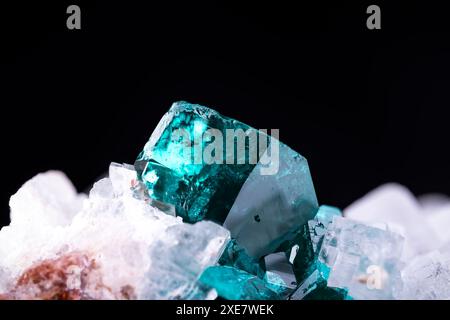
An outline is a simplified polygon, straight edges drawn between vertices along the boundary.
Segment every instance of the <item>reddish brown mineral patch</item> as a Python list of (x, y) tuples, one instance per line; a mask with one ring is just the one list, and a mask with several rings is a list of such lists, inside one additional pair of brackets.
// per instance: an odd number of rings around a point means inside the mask
[(121, 294), (123, 298), (123, 299), (128, 300), (132, 300), (137, 298), (135, 292), (134, 288), (133, 287), (129, 285), (126, 285), (121, 288)]
[(34, 265), (25, 271), (19, 278), (13, 291), (7, 294), (0, 294), (0, 299), (28, 299), (51, 300), (76, 300), (99, 299), (132, 299), (136, 297), (132, 286), (126, 285), (122, 287), (120, 293), (114, 294), (111, 289), (103, 283), (101, 269), (94, 259), (90, 258), (87, 253), (74, 252), (59, 257), (55, 259), (44, 260)]

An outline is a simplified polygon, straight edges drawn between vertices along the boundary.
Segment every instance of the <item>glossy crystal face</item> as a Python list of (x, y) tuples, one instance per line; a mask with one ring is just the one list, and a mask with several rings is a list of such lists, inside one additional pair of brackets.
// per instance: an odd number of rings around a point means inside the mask
[[(206, 219), (222, 223), (248, 252), (252, 256), (258, 258), (275, 251), (281, 243), (287, 239), (296, 228), (313, 218), (318, 206), (312, 181), (306, 159), (279, 141), (268, 137), (265, 132), (258, 131), (240, 122), (223, 116), (209, 108), (184, 102), (174, 103), (164, 116), (151, 136), (137, 160), (135, 165), (139, 179), (146, 185), (149, 197), (173, 205), (177, 215), (181, 216), (185, 222), (194, 222)], [(224, 137), (221, 141), (222, 161), (219, 156), (213, 164), (207, 162), (204, 156), (196, 159), (198, 153), (208, 148), (217, 138), (212, 140), (204, 137), (208, 130), (216, 130)], [(265, 164), (263, 160), (268, 153), (277, 154), (277, 167), (272, 174), (264, 174)], [(231, 140), (227, 138), (230, 133), (240, 131), (246, 133), (244, 141)], [(233, 156), (226, 150), (230, 150), (229, 141), (232, 141)], [(253, 157), (256, 148), (257, 158)], [(185, 135), (179, 133), (180, 128)], [(263, 145), (263, 140), (269, 142)], [(238, 152), (243, 148), (245, 152)], [(272, 149), (275, 144), (277, 149)]]

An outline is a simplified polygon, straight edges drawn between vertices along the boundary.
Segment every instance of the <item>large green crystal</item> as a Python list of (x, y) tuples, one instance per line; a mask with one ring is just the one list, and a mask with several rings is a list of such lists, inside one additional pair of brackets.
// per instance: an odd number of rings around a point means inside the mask
[(298, 229), (312, 219), (317, 211), (318, 205), (308, 166), (306, 159), (282, 143), (279, 143), (279, 169), (277, 173), (272, 175), (260, 175), (260, 162), (253, 170), (245, 182), (226, 219), (224, 225), (231, 232), (231, 236), (237, 240), (240, 245), (244, 247), (251, 256), (262, 257), (268, 254), (279, 251), (283, 242), (293, 239)]
[[(247, 161), (242, 164), (237, 164), (237, 157), (233, 164), (206, 164), (202, 158), (202, 151), (211, 142), (203, 136), (208, 129), (219, 129), (224, 135), (226, 129), (237, 129), (256, 131), (248, 126), (232, 119), (224, 117), (215, 111), (209, 108), (184, 102), (173, 103), (169, 111), (164, 115), (137, 159), (135, 165), (139, 178), (146, 186), (151, 198), (173, 205), (178, 215), (188, 222), (196, 222), (205, 218), (222, 223), (232, 206), (243, 184), (255, 166)], [(184, 130), (189, 136), (192, 152), (189, 156), (185, 154), (186, 140), (176, 137), (173, 133), (177, 130)], [(247, 139), (245, 146), (248, 152), (249, 144)]]
[[(256, 259), (277, 251), (282, 243), (293, 238), (297, 229), (313, 218), (318, 206), (311, 177), (306, 159), (276, 139), (235, 120), (223, 116), (209, 108), (184, 102), (173, 103), (169, 111), (163, 117), (139, 156), (135, 164), (139, 179), (144, 183), (151, 198), (173, 206), (177, 215), (181, 216), (186, 222), (194, 222), (205, 219), (224, 224), (231, 234), (250, 256)], [(231, 158), (228, 153), (222, 156), (225, 161), (209, 164), (202, 158), (201, 151), (218, 141), (208, 133), (210, 129), (218, 130), (225, 137), (229, 130), (240, 130), (245, 133), (244, 144), (232, 139), (234, 153)], [(268, 164), (260, 160), (270, 154), (279, 155), (276, 170), (269, 174), (262, 173)], [(181, 129), (188, 133), (189, 141), (173, 134)], [(193, 146), (193, 153), (186, 154), (186, 144)], [(227, 139), (223, 139), (223, 150), (228, 150)], [(252, 161), (255, 150), (259, 161)], [(257, 144), (251, 142), (253, 137), (257, 137)]]

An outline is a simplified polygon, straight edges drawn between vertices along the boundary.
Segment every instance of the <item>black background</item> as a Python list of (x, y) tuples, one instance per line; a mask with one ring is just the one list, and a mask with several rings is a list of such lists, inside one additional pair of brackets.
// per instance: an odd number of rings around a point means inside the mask
[[(74, 1), (66, 1), (0, 4), (0, 97), (1, 117), (0, 136), (1, 174), (0, 225), (8, 224), (8, 198), (27, 180), (39, 172), (54, 169), (64, 170), (81, 192), (106, 171), (110, 161), (132, 163), (161, 117), (174, 101), (183, 100), (206, 105), (257, 128), (280, 128), (280, 139), (308, 159), (319, 202), (344, 207), (382, 183), (392, 181), (400, 182), (417, 194), (432, 192), (450, 193), (450, 179), (448, 143), (449, 131), (450, 35), (448, 31), (448, 11), (440, 4), (423, 1), (368, 2), (344, 1), (314, 1), (314, 5), (301, 1), (225, 1), (221, 2), (157, 1)], [(82, 30), (66, 29), (66, 7), (71, 4), (79, 4), (82, 12)], [(382, 12), (382, 30), (368, 30), (366, 9), (369, 4), (379, 4)]]

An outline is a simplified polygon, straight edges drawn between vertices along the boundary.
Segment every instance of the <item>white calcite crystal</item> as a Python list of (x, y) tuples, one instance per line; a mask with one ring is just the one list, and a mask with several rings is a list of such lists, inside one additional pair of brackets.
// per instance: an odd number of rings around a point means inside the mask
[(401, 234), (405, 239), (405, 246), (402, 257), (405, 261), (417, 255), (426, 253), (439, 247), (442, 243), (439, 237), (430, 224), (426, 216), (423, 215), (421, 205), (411, 192), (406, 188), (400, 185), (392, 183), (380, 186), (352, 204), (344, 210), (344, 216), (367, 224), (380, 226), (385, 225), (391, 230)]
[(393, 299), (402, 288), (402, 284), (400, 272), (402, 265), (399, 260), (403, 247), (403, 238), (395, 233), (359, 223), (350, 219), (334, 216), (332, 222), (327, 229), (319, 255), (319, 260), (329, 268), (328, 287), (345, 288), (353, 299)]
[(11, 197), (10, 202), (10, 214), (11, 220), (14, 225), (23, 225), (36, 226), (40, 225), (63, 226), (70, 224), (75, 214), (81, 210), (85, 196), (84, 194), (78, 194), (74, 186), (63, 173), (56, 171), (50, 171), (44, 174), (39, 174), (30, 180)]
[(438, 251), (432, 251), (430, 253), (420, 256), (414, 258), (402, 272), (402, 276), (404, 283), (404, 287), (399, 299), (418, 299), (423, 300), (450, 299), (450, 256), (447, 254), (443, 254)]
[(11, 199), (11, 224), (0, 231), (0, 299), (146, 299), (215, 298), (215, 292), (198, 284), (197, 280), (205, 268), (216, 264), (230, 237), (227, 230), (211, 222), (203, 221), (193, 225), (184, 223), (181, 219), (162, 212), (137, 196), (135, 174), (132, 166), (111, 164), (109, 177), (101, 180), (95, 184), (88, 197), (77, 194), (74, 187), (63, 173), (51, 171), (38, 175), (23, 185)]
[(354, 203), (344, 210), (344, 215), (349, 218), (372, 225), (386, 225), (388, 229), (398, 231), (405, 239), (405, 248), (401, 257), (404, 267), (401, 272), (402, 284), (402, 289), (395, 292), (395, 299), (450, 299), (450, 234), (449, 230), (450, 224), (450, 200), (447, 196), (436, 194), (425, 195), (417, 198), (406, 188), (400, 185), (391, 183), (381, 186)]

